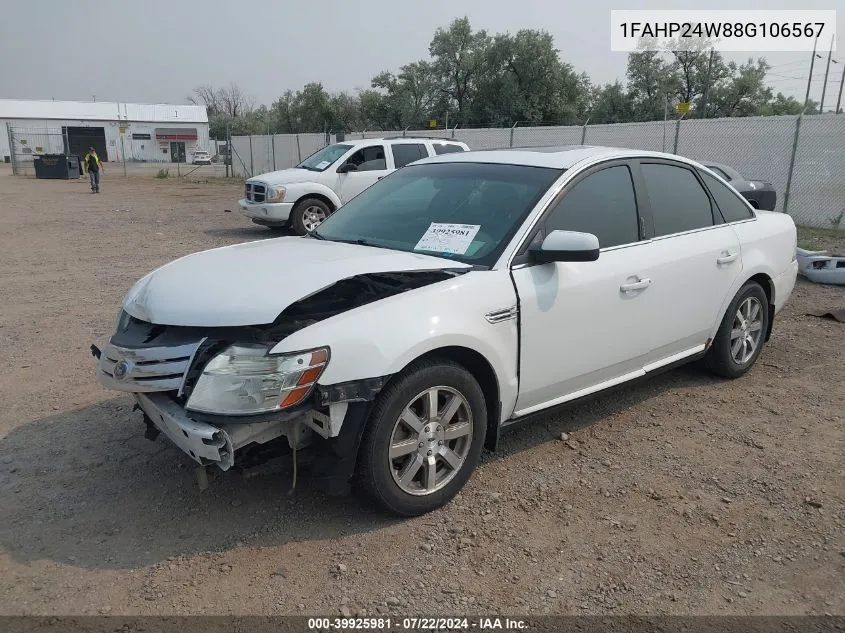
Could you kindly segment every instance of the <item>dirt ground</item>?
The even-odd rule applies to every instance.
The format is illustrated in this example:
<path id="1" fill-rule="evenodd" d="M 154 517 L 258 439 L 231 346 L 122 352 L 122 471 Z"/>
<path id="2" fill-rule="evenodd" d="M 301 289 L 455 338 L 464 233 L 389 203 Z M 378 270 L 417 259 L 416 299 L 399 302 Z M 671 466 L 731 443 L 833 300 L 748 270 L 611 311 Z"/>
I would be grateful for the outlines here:
<path id="1" fill-rule="evenodd" d="M 100 195 L 91 195 L 85 183 L 17 178 L 0 171 L 0 342 L 0 614 L 416 614 L 845 614 L 845 325 L 806 313 L 845 306 L 845 289 L 800 282 L 757 366 L 742 380 L 722 382 L 690 366 L 506 434 L 499 454 L 488 456 L 454 504 L 413 521 L 388 518 L 358 498 L 328 499 L 315 492 L 304 474 L 291 495 L 289 475 L 276 472 L 245 479 L 230 472 L 200 493 L 191 461 L 163 440 L 149 442 L 129 399 L 97 385 L 89 345 L 109 337 L 122 297 L 134 281 L 155 267 L 189 252 L 272 235 L 237 213 L 238 183 L 199 183 L 105 174 Z M 806 245 L 845 249 L 845 239 L 818 230 L 802 236 Z"/>

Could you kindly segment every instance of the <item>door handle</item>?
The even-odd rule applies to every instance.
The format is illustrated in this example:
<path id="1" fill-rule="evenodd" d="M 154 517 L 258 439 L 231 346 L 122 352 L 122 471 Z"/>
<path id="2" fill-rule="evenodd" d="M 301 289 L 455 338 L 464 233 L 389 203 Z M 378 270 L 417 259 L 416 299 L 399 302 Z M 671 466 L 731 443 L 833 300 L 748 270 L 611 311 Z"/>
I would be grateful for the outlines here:
<path id="1" fill-rule="evenodd" d="M 649 287 L 651 283 L 651 278 L 645 278 L 634 282 L 623 284 L 620 286 L 620 290 L 627 293 L 630 292 L 634 292 L 645 289 Z"/>
<path id="2" fill-rule="evenodd" d="M 734 261 L 738 258 L 738 252 L 723 251 L 722 255 L 717 259 L 717 264 L 722 265 L 730 263 Z"/>

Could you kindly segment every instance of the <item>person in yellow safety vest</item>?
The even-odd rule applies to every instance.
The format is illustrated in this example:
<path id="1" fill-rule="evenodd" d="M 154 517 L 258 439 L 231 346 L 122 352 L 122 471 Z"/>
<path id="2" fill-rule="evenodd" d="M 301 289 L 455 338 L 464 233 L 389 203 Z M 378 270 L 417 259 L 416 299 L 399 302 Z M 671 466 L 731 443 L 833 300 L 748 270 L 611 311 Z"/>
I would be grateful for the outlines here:
<path id="1" fill-rule="evenodd" d="M 84 157 L 83 163 L 89 176 L 92 193 L 99 193 L 100 176 L 100 172 L 104 170 L 101 162 L 94 147 L 90 145 L 88 153 Z"/>

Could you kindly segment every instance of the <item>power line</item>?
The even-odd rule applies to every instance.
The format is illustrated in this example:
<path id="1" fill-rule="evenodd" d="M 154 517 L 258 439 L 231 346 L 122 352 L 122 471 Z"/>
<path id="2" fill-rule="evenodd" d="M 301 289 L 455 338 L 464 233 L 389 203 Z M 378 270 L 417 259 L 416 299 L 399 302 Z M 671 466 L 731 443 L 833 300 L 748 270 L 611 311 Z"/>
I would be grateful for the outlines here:
<path id="1" fill-rule="evenodd" d="M 774 65 L 770 66 L 770 69 L 782 68 L 787 66 L 791 66 L 801 64 L 806 64 L 806 60 L 795 60 L 797 61 L 787 63 Z"/>

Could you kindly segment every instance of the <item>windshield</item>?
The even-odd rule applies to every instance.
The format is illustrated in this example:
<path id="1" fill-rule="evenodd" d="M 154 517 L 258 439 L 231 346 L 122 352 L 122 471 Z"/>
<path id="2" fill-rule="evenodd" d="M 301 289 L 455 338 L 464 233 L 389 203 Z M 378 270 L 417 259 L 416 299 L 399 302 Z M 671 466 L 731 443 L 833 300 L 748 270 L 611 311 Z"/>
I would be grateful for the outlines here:
<path id="1" fill-rule="evenodd" d="M 335 144 L 326 147 L 313 154 L 300 163 L 297 167 L 313 171 L 324 171 L 348 151 L 353 146 L 344 144 Z"/>
<path id="2" fill-rule="evenodd" d="M 319 239 L 348 242 L 451 258 L 462 262 L 485 266 L 492 265 L 541 196 L 563 172 L 559 169 L 511 165 L 460 162 L 413 165 L 402 168 L 363 191 L 328 217 L 312 235 Z"/>

